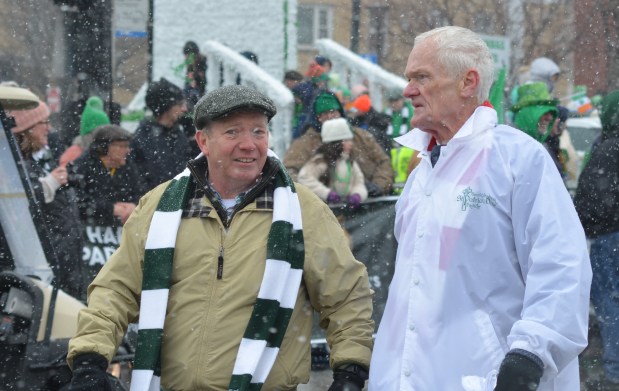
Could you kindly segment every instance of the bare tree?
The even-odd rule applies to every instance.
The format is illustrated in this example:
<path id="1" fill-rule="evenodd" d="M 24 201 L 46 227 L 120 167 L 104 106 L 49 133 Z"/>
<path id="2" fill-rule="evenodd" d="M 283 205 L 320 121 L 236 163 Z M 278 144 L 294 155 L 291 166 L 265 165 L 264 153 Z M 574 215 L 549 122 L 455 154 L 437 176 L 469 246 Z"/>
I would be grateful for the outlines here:
<path id="1" fill-rule="evenodd" d="M 57 19 L 63 17 L 52 1 L 28 0 L 17 2 L 10 0 L 0 0 L 0 29 L 3 37 L 10 37 L 10 39 L 3 39 L 3 55 L 0 61 L 5 74 L 1 75 L 3 80 L 10 79 L 30 88 L 38 95 L 43 98 L 52 73 L 52 59 L 56 48 L 54 31 L 57 25 Z"/>

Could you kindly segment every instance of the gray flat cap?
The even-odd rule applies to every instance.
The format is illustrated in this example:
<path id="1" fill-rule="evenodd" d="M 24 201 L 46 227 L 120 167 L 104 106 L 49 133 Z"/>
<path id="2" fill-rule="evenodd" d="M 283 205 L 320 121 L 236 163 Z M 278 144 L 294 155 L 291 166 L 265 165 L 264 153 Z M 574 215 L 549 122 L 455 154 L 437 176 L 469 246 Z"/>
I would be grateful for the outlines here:
<path id="1" fill-rule="evenodd" d="M 203 129 L 207 122 L 220 118 L 230 113 L 239 109 L 251 109 L 259 111 L 263 111 L 269 121 L 276 113 L 276 108 L 272 100 L 258 91 L 249 87 L 238 85 L 228 85 L 216 89 L 209 92 L 198 101 L 195 106 L 194 117 L 194 123 L 197 129 Z"/>

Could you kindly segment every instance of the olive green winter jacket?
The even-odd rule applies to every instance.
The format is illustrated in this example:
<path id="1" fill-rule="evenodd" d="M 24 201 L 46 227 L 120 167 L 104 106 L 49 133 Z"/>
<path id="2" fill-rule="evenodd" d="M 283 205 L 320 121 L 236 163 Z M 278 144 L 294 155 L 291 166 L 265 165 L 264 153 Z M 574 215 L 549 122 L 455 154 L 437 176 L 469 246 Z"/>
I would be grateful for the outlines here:
<path id="1" fill-rule="evenodd" d="M 272 187 L 268 182 L 263 192 L 231 217 L 229 225 L 224 223 L 214 207 L 212 194 L 194 199 L 189 212 L 184 213 L 178 232 L 162 348 L 162 386 L 167 390 L 227 390 L 239 345 L 255 302 L 265 267 L 267 239 L 272 218 Z M 305 252 L 304 274 L 294 310 L 277 359 L 262 390 L 288 390 L 308 381 L 310 370 L 310 345 L 313 311 L 318 311 L 331 351 L 331 366 L 353 362 L 369 367 L 374 327 L 372 319 L 372 295 L 365 266 L 353 258 L 341 228 L 328 206 L 305 187 L 297 185 L 302 212 Z M 129 322 L 136 322 L 138 317 L 145 243 L 150 222 L 167 182 L 145 195 L 124 227 L 121 245 L 89 287 L 89 306 L 79 314 L 78 332 L 70 343 L 68 361 L 83 353 L 94 352 L 101 354 L 109 360 L 113 357 Z M 223 268 L 218 276 L 218 258 L 223 255 Z"/>

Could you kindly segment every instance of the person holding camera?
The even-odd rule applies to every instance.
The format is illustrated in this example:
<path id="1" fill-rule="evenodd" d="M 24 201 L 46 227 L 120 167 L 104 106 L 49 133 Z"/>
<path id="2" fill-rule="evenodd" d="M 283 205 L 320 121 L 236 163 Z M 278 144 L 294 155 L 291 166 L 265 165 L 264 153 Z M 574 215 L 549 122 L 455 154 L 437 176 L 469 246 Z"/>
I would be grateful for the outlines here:
<path id="1" fill-rule="evenodd" d="M 59 288 L 75 298 L 85 301 L 85 288 L 82 283 L 79 271 L 82 246 L 82 229 L 75 200 L 75 190 L 67 185 L 68 181 L 67 168 L 54 160 L 48 144 L 48 137 L 50 130 L 49 118 L 50 110 L 44 102 L 40 102 L 35 109 L 11 111 L 7 114 L 14 119 L 15 124 L 12 129 L 17 144 L 22 154 L 34 193 L 40 203 L 42 213 L 56 257 L 49 258 L 51 268 L 54 273 L 55 283 Z"/>
<path id="2" fill-rule="evenodd" d="M 103 125 L 95 129 L 92 143 L 87 151 L 68 168 L 77 190 L 77 201 L 82 222 L 86 229 L 87 241 L 83 254 L 83 259 L 86 264 L 86 281 L 91 281 L 112 252 L 118 247 L 121 228 L 136 206 L 139 199 L 146 191 L 146 185 L 136 165 L 127 159 L 131 150 L 129 145 L 131 138 L 131 134 L 117 125 Z"/>

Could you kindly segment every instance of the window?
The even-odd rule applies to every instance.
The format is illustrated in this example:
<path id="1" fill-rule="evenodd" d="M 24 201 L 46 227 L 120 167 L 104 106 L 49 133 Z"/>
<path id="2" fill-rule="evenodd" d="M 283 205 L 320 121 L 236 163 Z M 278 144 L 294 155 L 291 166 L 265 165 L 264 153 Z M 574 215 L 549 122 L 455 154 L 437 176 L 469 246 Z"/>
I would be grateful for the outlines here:
<path id="1" fill-rule="evenodd" d="M 312 46 L 316 40 L 324 38 L 331 38 L 333 25 L 333 13 L 331 7 L 318 5 L 305 5 L 298 7 L 297 29 L 299 46 Z"/>
<path id="2" fill-rule="evenodd" d="M 387 39 L 388 35 L 388 12 L 389 8 L 385 6 L 378 7 L 373 7 L 369 8 L 369 29 L 368 33 L 369 43 L 368 42 L 369 53 L 375 53 L 379 62 L 388 52 L 388 43 Z"/>

